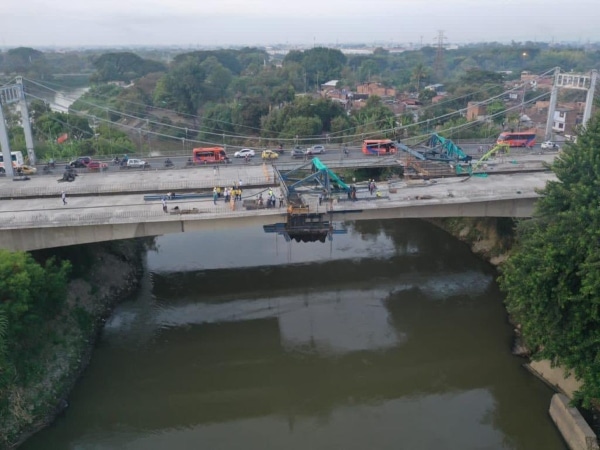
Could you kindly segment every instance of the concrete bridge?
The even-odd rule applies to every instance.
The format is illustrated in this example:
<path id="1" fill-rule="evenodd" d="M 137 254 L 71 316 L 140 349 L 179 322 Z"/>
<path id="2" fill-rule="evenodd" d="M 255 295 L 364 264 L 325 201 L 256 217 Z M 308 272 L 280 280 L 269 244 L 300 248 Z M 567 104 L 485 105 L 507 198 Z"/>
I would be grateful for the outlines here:
<path id="1" fill-rule="evenodd" d="M 0 248 L 24 251 L 80 244 L 254 224 L 258 226 L 285 221 L 286 206 L 256 210 L 246 210 L 241 203 L 227 204 L 220 198 L 215 205 L 210 192 L 214 186 L 231 186 L 242 181 L 243 199 L 255 198 L 271 186 L 279 196 L 279 189 L 273 166 L 262 164 L 258 165 L 207 167 L 174 170 L 130 171 L 126 173 L 81 173 L 73 183 L 57 182 L 56 178 L 32 176 L 30 180 L 16 182 L 9 178 L 0 179 Z M 381 196 L 370 195 L 365 185 L 358 184 L 357 201 L 349 201 L 344 193 L 319 205 L 318 192 L 308 189 L 300 194 L 312 212 L 331 212 L 332 221 L 400 218 L 471 217 L 530 217 L 540 189 L 555 176 L 551 172 L 543 171 L 540 158 L 505 162 L 514 172 L 484 177 L 452 177 L 428 181 L 394 180 L 378 183 Z M 164 213 L 160 200 L 145 201 L 142 195 L 150 193 L 165 194 L 169 192 L 207 192 L 207 197 L 168 202 L 169 213 Z M 65 191 L 67 204 L 63 205 L 60 194 Z M 499 166 L 490 170 L 501 171 Z"/>

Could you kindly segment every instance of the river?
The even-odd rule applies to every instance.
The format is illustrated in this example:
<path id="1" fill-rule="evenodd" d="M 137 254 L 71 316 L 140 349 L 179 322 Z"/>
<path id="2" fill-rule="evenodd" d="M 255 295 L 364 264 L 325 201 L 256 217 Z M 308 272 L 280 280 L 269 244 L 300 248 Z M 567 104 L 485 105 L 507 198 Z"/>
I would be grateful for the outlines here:
<path id="1" fill-rule="evenodd" d="M 118 307 L 107 323 L 89 367 L 69 398 L 69 408 L 49 427 L 22 445 L 24 450 L 51 449 L 95 450 L 264 449 L 567 449 L 547 413 L 552 391 L 522 368 L 523 360 L 510 354 L 511 332 L 496 281 L 495 269 L 472 255 L 467 247 L 431 225 L 417 220 L 349 222 L 349 232 L 324 243 L 298 244 L 253 227 L 158 237 L 156 249 L 147 254 L 147 274 L 137 298 Z"/>
<path id="2" fill-rule="evenodd" d="M 29 100 L 38 99 L 45 101 L 49 105 L 51 110 L 57 112 L 67 112 L 72 103 L 73 103 L 90 89 L 90 86 L 78 87 L 56 87 L 53 85 L 43 87 L 36 84 L 36 85 L 27 85 L 27 93 L 30 97 Z"/>

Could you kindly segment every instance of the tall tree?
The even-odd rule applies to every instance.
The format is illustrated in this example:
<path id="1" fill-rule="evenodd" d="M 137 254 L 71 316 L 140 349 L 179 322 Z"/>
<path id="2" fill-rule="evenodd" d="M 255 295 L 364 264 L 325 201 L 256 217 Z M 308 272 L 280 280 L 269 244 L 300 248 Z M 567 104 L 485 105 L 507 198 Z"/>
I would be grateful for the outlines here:
<path id="1" fill-rule="evenodd" d="M 420 61 L 414 68 L 412 72 L 411 78 L 415 83 L 417 93 L 421 91 L 421 84 L 424 80 L 430 76 L 430 72 L 428 68 Z"/>
<path id="2" fill-rule="evenodd" d="M 598 205 L 600 198 L 600 116 L 597 115 L 578 138 L 577 143 L 567 146 L 551 166 L 558 180 L 549 182 L 541 194 L 534 218 L 518 224 L 518 245 L 503 269 L 500 284 L 507 294 L 506 301 L 508 311 L 522 327 L 523 338 L 533 353 L 533 358 L 546 358 L 573 372 L 584 384 L 578 396 L 586 406 L 600 397 L 600 212 Z"/>
<path id="3" fill-rule="evenodd" d="M 160 62 L 144 59 L 134 53 L 128 52 L 122 52 L 120 53 L 107 53 L 102 55 L 93 62 L 97 72 L 90 78 L 94 82 L 119 81 L 127 82 L 153 72 L 162 72 L 166 70 L 166 66 Z"/>
<path id="4" fill-rule="evenodd" d="M 297 51 L 291 52 L 284 58 L 284 66 L 291 62 L 300 63 L 305 72 L 309 86 L 322 83 L 335 78 L 339 78 L 341 74 L 341 70 L 346 62 L 346 57 L 340 50 L 322 47 L 315 47 L 300 54 Z"/>

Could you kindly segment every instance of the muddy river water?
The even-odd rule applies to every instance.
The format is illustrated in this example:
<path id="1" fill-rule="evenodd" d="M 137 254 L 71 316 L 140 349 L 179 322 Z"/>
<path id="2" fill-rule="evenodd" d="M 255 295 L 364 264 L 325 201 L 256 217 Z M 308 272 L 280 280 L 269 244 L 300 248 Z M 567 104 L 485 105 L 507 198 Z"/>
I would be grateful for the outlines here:
<path id="1" fill-rule="evenodd" d="M 52 425 L 21 446 L 24 450 L 71 449 L 75 450 L 300 449 L 566 449 L 547 412 L 552 391 L 522 368 L 523 360 L 510 354 L 512 332 L 502 302 L 494 268 L 472 255 L 466 246 L 426 222 L 390 220 L 347 223 L 348 231 L 324 243 L 295 243 L 253 227 L 157 237 L 157 248 L 147 255 L 147 273 L 137 297 L 121 305 L 109 320 L 89 367 L 71 395 L 68 409 Z"/>

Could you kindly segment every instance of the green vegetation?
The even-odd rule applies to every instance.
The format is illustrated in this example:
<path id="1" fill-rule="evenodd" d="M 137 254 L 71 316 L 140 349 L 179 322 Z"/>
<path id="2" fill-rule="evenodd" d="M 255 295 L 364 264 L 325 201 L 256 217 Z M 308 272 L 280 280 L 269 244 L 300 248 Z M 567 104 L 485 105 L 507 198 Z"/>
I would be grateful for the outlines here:
<path id="1" fill-rule="evenodd" d="M 133 291 L 141 274 L 140 256 L 145 247 L 152 245 L 152 239 L 145 239 L 76 246 L 38 251 L 33 254 L 0 251 L 0 448 L 9 448 L 24 433 L 33 431 L 56 413 L 57 405 L 65 398 L 86 362 L 97 332 L 102 324 L 100 320 L 116 302 Z"/>
<path id="2" fill-rule="evenodd" d="M 146 60 L 135 54 L 128 52 L 123 53 L 106 53 L 94 60 L 93 64 L 96 70 L 90 81 L 97 83 L 112 81 L 120 81 L 128 83 L 133 80 L 154 72 L 165 72 L 166 66 L 158 61 Z"/>
<path id="3" fill-rule="evenodd" d="M 600 116 L 596 115 L 578 137 L 577 143 L 567 146 L 551 167 L 559 180 L 550 182 L 542 192 L 543 197 L 538 201 L 535 217 L 531 220 L 521 222 L 517 228 L 518 246 L 504 267 L 500 281 L 502 289 L 507 293 L 506 303 L 508 311 L 522 327 L 522 335 L 534 358 L 545 358 L 575 374 L 584 384 L 577 397 L 587 407 L 600 397 L 600 227 L 599 193 L 600 179 Z"/>
<path id="4" fill-rule="evenodd" d="M 53 322 L 61 313 L 66 297 L 66 289 L 70 266 L 68 262 L 57 263 L 52 257 L 41 264 L 37 262 L 28 253 L 12 253 L 0 249 L 0 423 L 7 423 L 14 420 L 15 416 L 34 414 L 36 405 L 31 405 L 26 414 L 22 409 L 22 405 L 17 399 L 26 388 L 40 378 L 42 369 L 39 359 L 49 344 L 59 338 L 52 329 Z M 6 443 L 10 436 L 0 439 L 0 445 Z"/>
<path id="5" fill-rule="evenodd" d="M 503 113 L 506 103 L 500 98 L 488 105 L 488 113 L 495 115 L 491 123 L 468 123 L 463 113 L 469 101 L 482 101 L 503 93 L 505 81 L 518 79 L 523 69 L 539 74 L 559 65 L 563 71 L 585 72 L 600 67 L 600 50 L 526 42 L 503 45 L 496 43 L 472 45 L 443 51 L 443 65 L 436 64 L 438 52 L 433 46 L 397 53 L 379 47 L 372 54 L 346 55 L 338 49 L 318 47 L 302 51 L 294 50 L 283 56 L 269 55 L 265 49 L 252 47 L 201 51 L 162 50 L 110 51 L 90 50 L 64 53 L 44 52 L 22 46 L 0 54 L 0 72 L 7 76 L 22 75 L 66 86 L 68 81 L 88 79 L 93 83 L 90 90 L 71 106 L 68 115 L 45 111 L 35 126 L 36 149 L 43 159 L 66 159 L 79 155 L 112 156 L 116 154 L 148 153 L 156 149 L 167 152 L 203 145 L 233 145 L 256 146 L 311 144 L 318 142 L 331 144 L 356 143 L 365 138 L 415 138 L 415 143 L 434 131 L 452 139 L 494 137 L 503 125 L 512 126 L 518 119 L 518 113 Z M 350 109 L 343 106 L 344 99 L 329 100 L 318 96 L 319 85 L 335 79 L 339 89 L 355 90 L 359 83 L 374 83 L 418 99 L 421 104 L 416 125 L 413 111 L 397 116 L 392 110 L 393 99 L 372 97 Z M 25 150 L 24 136 L 20 130 L 18 113 L 7 112 L 14 150 Z M 436 92 L 424 87 L 432 83 L 442 83 L 448 95 L 442 102 L 436 102 Z M 572 91 L 559 94 L 566 100 L 583 100 L 581 92 Z M 525 100 L 534 99 L 540 91 L 526 90 Z M 68 141 L 59 145 L 55 139 L 65 133 L 69 135 Z M 122 83 L 134 83 L 125 88 Z"/>

